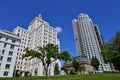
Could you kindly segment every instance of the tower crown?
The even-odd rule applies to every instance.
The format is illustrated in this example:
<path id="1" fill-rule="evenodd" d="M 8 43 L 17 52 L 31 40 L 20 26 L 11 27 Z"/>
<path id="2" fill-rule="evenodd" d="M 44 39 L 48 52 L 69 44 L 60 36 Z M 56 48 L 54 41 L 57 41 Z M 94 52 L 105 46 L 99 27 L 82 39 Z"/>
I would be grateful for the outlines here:
<path id="1" fill-rule="evenodd" d="M 85 18 L 83 17 L 88 18 L 90 17 L 86 14 L 82 13 L 77 17 L 80 18 Z"/>

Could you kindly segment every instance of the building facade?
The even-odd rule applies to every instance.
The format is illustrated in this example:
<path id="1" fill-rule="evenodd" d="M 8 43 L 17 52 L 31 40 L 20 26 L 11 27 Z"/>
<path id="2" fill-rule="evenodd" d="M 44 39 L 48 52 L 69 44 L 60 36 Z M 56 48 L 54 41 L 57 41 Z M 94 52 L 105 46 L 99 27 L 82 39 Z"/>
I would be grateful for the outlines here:
<path id="1" fill-rule="evenodd" d="M 30 49 L 32 49 L 37 50 L 38 48 L 36 47 L 40 46 L 44 46 L 48 44 L 49 43 L 51 43 L 59 46 L 60 48 L 59 39 L 57 37 L 57 30 L 49 25 L 49 23 L 44 20 L 43 20 L 41 15 L 40 15 L 36 17 L 29 23 L 28 31 L 29 29 L 30 35 Z M 45 75 L 45 70 L 43 70 L 43 68 L 42 64 L 39 59 L 32 59 L 31 62 L 30 67 L 30 71 L 32 74 L 33 75 L 39 75 L 37 76 L 41 75 Z M 58 63 L 60 67 L 60 61 L 58 60 L 56 61 L 55 62 L 55 63 L 51 63 L 49 67 L 48 73 L 50 74 L 48 75 L 54 75 L 54 70 L 55 64 L 56 63 Z M 36 72 L 37 74 L 34 73 Z"/>
<path id="2" fill-rule="evenodd" d="M 0 77 L 11 77 L 15 74 L 13 74 L 15 65 L 16 58 L 17 56 L 18 50 L 20 43 L 20 38 L 16 35 L 13 33 L 9 31 L 4 30 L 0 30 Z"/>
<path id="3" fill-rule="evenodd" d="M 28 74 L 29 72 L 29 58 L 26 58 L 22 59 L 22 55 L 26 53 L 25 52 L 24 50 L 29 47 L 30 44 L 28 43 L 30 42 L 29 31 L 21 27 L 17 26 L 14 30 L 13 32 L 21 39 L 20 46 L 18 50 L 18 55 L 17 53 L 16 61 L 15 66 L 16 64 L 15 71 L 14 73 L 19 76 L 20 75 L 22 75 L 23 76 Z"/>
<path id="4" fill-rule="evenodd" d="M 36 17 L 29 23 L 29 25 L 28 30 L 24 29 L 20 27 L 16 27 L 14 30 L 14 33 L 18 35 L 22 40 L 20 46 L 18 57 L 16 64 L 16 70 L 18 70 L 21 75 L 24 76 L 26 71 L 27 72 L 31 73 L 31 75 L 42 76 L 46 75 L 45 74 L 45 70 L 44 72 L 42 64 L 40 60 L 36 58 L 32 59 L 29 59 L 29 57 L 22 60 L 21 55 L 24 54 L 24 49 L 27 48 L 35 50 L 38 50 L 38 48 L 36 47 L 40 46 L 44 46 L 48 44 L 49 43 L 51 43 L 59 46 L 60 47 L 59 39 L 57 37 L 57 30 L 49 25 L 49 23 L 44 20 L 43 20 L 41 15 L 40 15 Z M 54 69 L 55 63 L 58 63 L 60 67 L 60 61 L 58 60 L 50 64 L 49 70 L 48 71 L 49 75 L 54 75 Z"/>
<path id="5" fill-rule="evenodd" d="M 99 43 L 101 39 L 100 36 L 99 36 L 100 34 L 98 27 L 95 26 L 92 21 L 87 14 L 81 13 L 78 17 L 78 19 L 74 19 L 73 22 L 73 26 L 75 41 L 77 50 L 78 56 L 83 56 L 87 58 L 89 60 L 90 60 L 94 57 L 96 57 L 99 61 L 100 62 L 99 71 L 102 72 L 103 70 L 103 66 L 102 66 L 104 62 L 103 63 L 103 59 L 100 53 L 101 52 L 100 48 L 100 44 Z M 99 38 L 100 38 L 100 40 L 98 39 Z M 96 34 L 97 33 L 99 34 Z"/>

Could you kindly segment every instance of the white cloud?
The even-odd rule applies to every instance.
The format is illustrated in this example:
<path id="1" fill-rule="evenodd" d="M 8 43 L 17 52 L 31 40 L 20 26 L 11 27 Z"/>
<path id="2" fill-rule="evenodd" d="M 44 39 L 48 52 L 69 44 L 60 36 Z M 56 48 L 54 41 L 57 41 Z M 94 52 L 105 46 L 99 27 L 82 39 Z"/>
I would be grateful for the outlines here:
<path id="1" fill-rule="evenodd" d="M 62 28 L 60 27 L 56 27 L 56 29 L 58 33 L 62 32 Z"/>

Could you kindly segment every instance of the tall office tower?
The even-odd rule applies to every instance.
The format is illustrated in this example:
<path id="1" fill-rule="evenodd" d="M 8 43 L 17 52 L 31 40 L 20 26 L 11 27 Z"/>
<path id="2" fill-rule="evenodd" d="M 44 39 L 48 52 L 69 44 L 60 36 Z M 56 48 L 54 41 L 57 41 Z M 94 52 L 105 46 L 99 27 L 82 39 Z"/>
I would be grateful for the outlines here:
<path id="1" fill-rule="evenodd" d="M 102 68 L 103 62 L 103 60 L 101 55 L 100 54 L 100 50 L 101 52 L 99 42 L 97 36 L 96 31 L 95 33 L 95 28 L 92 21 L 87 14 L 85 14 L 81 13 L 78 17 L 78 19 L 74 19 L 73 22 L 74 35 L 75 39 L 76 45 L 78 56 L 83 56 L 90 60 L 91 60 L 93 56 L 94 57 L 98 58 L 99 62 L 100 61 L 99 71 L 102 71 L 103 67 Z M 98 29 L 97 27 L 97 30 L 99 33 Z"/>
<path id="2" fill-rule="evenodd" d="M 21 55 L 25 53 L 23 50 L 28 47 L 29 49 L 38 50 L 38 48 L 36 47 L 40 46 L 44 46 L 48 44 L 48 43 L 52 43 L 59 46 L 60 47 L 59 39 L 57 37 L 57 30 L 49 25 L 49 23 L 43 20 L 41 15 L 40 15 L 36 17 L 30 22 L 28 29 L 29 30 L 24 29 L 20 27 L 18 27 L 14 29 L 14 33 L 18 35 L 22 40 L 20 46 L 18 55 L 16 65 L 16 71 L 19 71 L 20 75 L 21 73 L 22 75 L 23 76 L 29 72 L 32 74 L 30 75 L 35 75 L 40 76 L 45 75 L 45 70 L 44 72 L 42 64 L 40 60 L 36 58 L 30 60 L 29 58 L 26 58 L 22 60 Z M 53 63 L 51 63 L 48 71 L 49 75 L 54 75 L 54 71 L 55 63 L 58 63 L 59 67 L 60 65 L 60 61 L 58 60 Z"/>
<path id="3" fill-rule="evenodd" d="M 13 75 L 15 64 L 17 54 L 19 45 L 20 43 L 20 38 L 16 35 L 13 33 L 9 31 L 4 30 L 0 30 L 0 77 L 12 77 Z"/>
<path id="4" fill-rule="evenodd" d="M 29 31 L 25 29 L 18 26 L 14 29 L 13 33 L 14 32 L 19 38 L 20 36 L 21 42 L 20 43 L 20 47 L 19 47 L 16 59 L 16 63 L 15 66 L 16 64 L 15 71 L 14 73 L 17 74 L 18 73 L 22 75 L 23 76 L 28 73 L 29 73 L 29 58 L 26 58 L 22 59 L 22 55 L 25 54 L 25 50 L 24 52 L 25 48 L 28 48 L 29 46 L 29 39 L 30 39 L 29 35 Z"/>
<path id="5" fill-rule="evenodd" d="M 41 15 L 40 15 L 36 17 L 30 22 L 28 30 L 29 30 L 30 34 L 30 49 L 38 50 L 37 46 L 38 47 L 39 46 L 43 46 L 49 44 L 47 43 L 52 43 L 59 46 L 60 48 L 59 39 L 57 37 L 57 30 L 49 25 L 49 23 L 43 20 Z M 31 62 L 30 68 L 31 68 L 30 70 L 33 76 L 34 75 L 45 75 L 45 70 L 43 70 L 43 68 L 42 64 L 39 59 L 32 59 Z M 55 63 L 57 63 L 58 63 L 60 67 L 60 61 L 58 60 L 56 61 L 54 61 L 56 62 L 51 64 L 50 65 L 49 69 L 48 71 L 49 75 L 54 75 L 54 71 Z M 37 71 L 36 73 L 34 72 Z"/>

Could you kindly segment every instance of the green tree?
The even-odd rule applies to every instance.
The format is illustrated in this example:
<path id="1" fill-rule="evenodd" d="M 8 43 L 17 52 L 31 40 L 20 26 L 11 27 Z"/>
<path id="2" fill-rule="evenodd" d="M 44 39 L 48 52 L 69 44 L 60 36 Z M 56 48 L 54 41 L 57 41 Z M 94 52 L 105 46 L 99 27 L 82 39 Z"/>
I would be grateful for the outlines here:
<path id="1" fill-rule="evenodd" d="M 60 71 L 59 68 L 58 63 L 55 63 L 54 71 L 54 75 L 59 75 Z"/>
<path id="2" fill-rule="evenodd" d="M 111 48 L 109 43 L 105 43 L 101 45 L 101 53 L 105 63 L 111 63 L 113 58 L 114 57 L 112 52 L 110 48 Z"/>
<path id="3" fill-rule="evenodd" d="M 60 59 L 66 63 L 66 62 L 71 60 L 71 54 L 70 56 L 69 52 L 65 51 L 63 52 L 62 52 L 60 57 L 62 57 Z M 61 70 L 64 70 L 67 75 L 69 74 L 69 70 L 67 68 L 63 67 L 62 66 Z"/>
<path id="4" fill-rule="evenodd" d="M 110 49 L 108 50 L 111 50 L 113 55 L 113 57 L 112 61 L 115 67 L 115 69 L 120 71 L 120 31 L 117 31 L 116 35 L 109 41 L 110 46 L 109 44 Z"/>
<path id="5" fill-rule="evenodd" d="M 61 58 L 60 59 L 65 61 L 65 62 L 72 59 L 70 57 L 72 56 L 68 53 L 70 52 L 65 51 L 63 52 L 62 52 L 60 56 Z"/>
<path id="6" fill-rule="evenodd" d="M 59 59 L 62 59 L 63 60 L 67 58 L 64 58 L 68 56 L 63 56 L 64 52 L 60 53 L 59 50 L 59 49 L 58 45 L 50 44 L 50 43 L 45 46 L 41 47 L 42 46 L 38 47 L 38 51 L 34 50 L 31 50 L 27 49 L 29 48 L 25 49 L 26 54 L 25 54 L 22 56 L 23 58 L 31 56 L 31 58 L 37 58 L 41 60 L 43 66 L 46 73 L 45 74 L 47 77 L 48 75 L 48 68 L 50 64 Z"/>
<path id="7" fill-rule="evenodd" d="M 117 31 L 116 35 L 113 37 L 111 39 L 108 43 L 102 45 L 101 48 L 101 53 L 105 62 L 108 63 L 113 63 L 115 67 L 115 69 L 120 71 L 120 31 Z"/>
<path id="8" fill-rule="evenodd" d="M 95 57 L 93 57 L 91 61 L 91 65 L 93 66 L 95 70 L 98 70 L 99 64 L 100 66 L 99 60 Z"/>
<path id="9" fill-rule="evenodd" d="M 77 73 L 78 75 L 80 71 L 81 72 L 83 68 L 80 64 L 76 59 L 73 59 L 72 64 L 72 65 Z"/>

